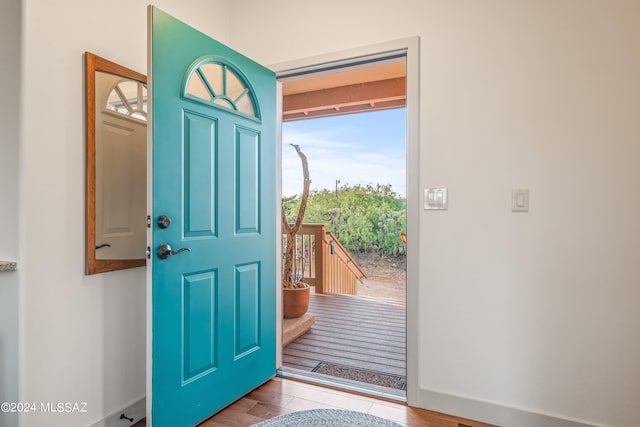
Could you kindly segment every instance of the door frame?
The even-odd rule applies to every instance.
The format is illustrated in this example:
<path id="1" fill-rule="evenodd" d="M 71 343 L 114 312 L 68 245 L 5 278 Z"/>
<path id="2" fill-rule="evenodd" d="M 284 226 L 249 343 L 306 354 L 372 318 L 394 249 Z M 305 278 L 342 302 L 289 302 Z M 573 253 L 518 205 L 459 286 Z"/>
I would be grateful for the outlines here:
<path id="1" fill-rule="evenodd" d="M 406 59 L 406 118 L 407 122 L 406 137 L 407 232 L 409 238 L 407 242 L 407 297 L 407 402 L 409 406 L 418 406 L 419 365 L 418 361 L 419 347 L 418 337 L 419 303 L 419 245 L 417 239 L 419 235 L 419 220 L 421 195 L 420 186 L 422 179 L 419 166 L 420 152 L 420 38 L 416 36 L 382 43 L 270 65 L 268 67 L 276 72 L 276 80 L 290 76 L 340 68 L 391 56 L 395 53 L 404 52 Z M 281 86 L 279 85 L 277 100 L 279 104 L 277 112 L 278 121 L 276 142 L 277 146 L 276 188 L 278 211 L 282 210 L 280 206 L 282 174 L 281 154 L 282 102 Z M 281 334 L 277 334 L 277 351 L 276 360 L 278 369 L 282 368 L 282 347 Z M 276 327 L 278 331 L 282 330 L 281 304 L 278 300 Z M 281 260 L 280 238 L 278 242 L 276 257 Z M 280 223 L 276 231 L 281 234 Z M 277 268 L 278 281 L 281 268 Z"/>

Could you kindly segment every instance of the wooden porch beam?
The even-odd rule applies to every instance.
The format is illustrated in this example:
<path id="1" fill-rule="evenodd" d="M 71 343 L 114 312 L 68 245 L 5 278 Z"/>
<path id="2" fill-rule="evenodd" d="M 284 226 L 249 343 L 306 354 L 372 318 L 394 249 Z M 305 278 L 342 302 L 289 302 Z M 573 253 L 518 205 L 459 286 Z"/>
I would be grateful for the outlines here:
<path id="1" fill-rule="evenodd" d="M 355 112 L 401 107 L 406 104 L 406 77 L 369 82 L 289 95 L 283 96 L 283 120 L 288 120 L 350 113 Z"/>

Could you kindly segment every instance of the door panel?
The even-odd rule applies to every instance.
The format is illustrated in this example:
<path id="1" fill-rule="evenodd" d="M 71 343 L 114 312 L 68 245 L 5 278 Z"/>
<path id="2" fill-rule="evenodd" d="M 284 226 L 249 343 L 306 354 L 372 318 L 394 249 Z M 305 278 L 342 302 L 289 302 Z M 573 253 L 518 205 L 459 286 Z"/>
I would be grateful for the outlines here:
<path id="1" fill-rule="evenodd" d="M 216 236 L 217 222 L 217 193 L 216 189 L 217 175 L 217 119 L 210 117 L 202 116 L 189 112 L 185 112 L 183 117 L 184 129 L 183 139 L 184 143 L 183 155 L 184 163 L 184 174 L 183 181 L 185 185 L 184 191 L 185 197 L 185 227 L 184 234 L 185 238 L 199 238 Z"/>
<path id="2" fill-rule="evenodd" d="M 218 350 L 215 339 L 217 303 L 216 296 L 216 271 L 211 271 L 185 276 L 183 284 L 182 306 L 183 316 L 183 341 L 182 348 L 183 372 L 182 385 L 217 368 Z"/>
<path id="3" fill-rule="evenodd" d="M 237 189 L 236 222 L 237 226 L 236 233 L 259 233 L 259 222 L 260 214 L 259 210 L 260 202 L 260 150 L 259 133 L 251 129 L 243 128 L 236 128 L 236 142 L 237 164 L 236 173 Z"/>
<path id="4" fill-rule="evenodd" d="M 193 426 L 275 375 L 275 271 L 276 266 L 275 163 L 275 74 L 155 8 L 150 8 L 152 27 L 152 49 L 150 81 L 153 150 L 152 371 L 151 419 L 155 427 Z M 168 244 L 175 250 L 189 248 L 163 259 L 154 253 L 161 244 Z M 159 215 L 168 215 L 173 222 L 164 229 L 157 222 Z"/>
<path id="5" fill-rule="evenodd" d="M 235 320 L 235 351 L 234 358 L 237 359 L 246 355 L 255 350 L 259 349 L 260 343 L 260 276 L 259 272 L 260 266 L 258 263 L 253 263 L 236 267 Z"/>

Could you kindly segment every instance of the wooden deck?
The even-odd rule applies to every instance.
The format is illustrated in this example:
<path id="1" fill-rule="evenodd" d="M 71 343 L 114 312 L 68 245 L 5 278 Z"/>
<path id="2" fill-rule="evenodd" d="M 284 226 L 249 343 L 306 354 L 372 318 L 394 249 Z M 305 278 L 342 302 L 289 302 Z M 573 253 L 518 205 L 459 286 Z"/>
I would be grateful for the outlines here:
<path id="1" fill-rule="evenodd" d="M 378 300 L 371 298 L 337 294 L 312 294 L 309 311 L 315 315 L 315 323 L 311 330 L 284 348 L 283 353 L 283 366 L 309 372 L 321 362 L 327 362 L 372 370 L 398 376 L 406 376 L 406 311 L 404 303 L 391 300 Z"/>

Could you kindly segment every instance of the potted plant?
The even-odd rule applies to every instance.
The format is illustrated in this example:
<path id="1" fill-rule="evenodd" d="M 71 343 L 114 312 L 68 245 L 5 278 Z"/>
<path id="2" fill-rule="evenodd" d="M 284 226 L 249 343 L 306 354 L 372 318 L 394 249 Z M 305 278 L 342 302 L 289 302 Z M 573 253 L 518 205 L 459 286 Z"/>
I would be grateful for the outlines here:
<path id="1" fill-rule="evenodd" d="M 295 220 L 291 225 L 287 220 L 284 208 L 284 203 L 297 197 L 283 198 L 282 203 L 282 229 L 285 236 L 285 244 L 283 262 L 283 313 L 285 318 L 293 318 L 302 316 L 307 312 L 309 304 L 310 286 L 302 281 L 304 270 L 304 257 L 296 255 L 296 235 L 302 225 L 309 195 L 310 182 L 307 158 L 298 145 L 291 144 L 295 149 L 302 162 L 303 177 L 304 181 L 300 204 Z"/>

